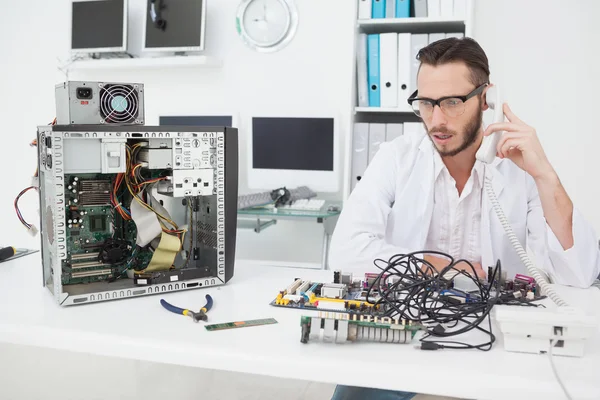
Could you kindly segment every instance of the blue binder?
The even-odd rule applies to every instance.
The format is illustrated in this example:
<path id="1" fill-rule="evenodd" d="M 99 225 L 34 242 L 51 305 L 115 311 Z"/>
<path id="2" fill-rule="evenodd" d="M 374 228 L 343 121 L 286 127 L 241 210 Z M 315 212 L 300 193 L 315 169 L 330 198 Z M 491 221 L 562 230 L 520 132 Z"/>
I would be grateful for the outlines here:
<path id="1" fill-rule="evenodd" d="M 396 2 L 396 13 L 395 17 L 398 18 L 409 18 L 410 16 L 410 0 L 395 0 Z"/>
<path id="2" fill-rule="evenodd" d="M 369 107 L 380 107 L 380 55 L 380 39 L 379 34 L 369 34 L 367 37 L 367 67 L 368 77 L 369 93 L 368 97 Z"/>
<path id="3" fill-rule="evenodd" d="M 370 17 L 374 19 L 381 18 L 385 18 L 386 4 L 386 0 L 377 0 L 372 0 L 372 17 Z M 393 0 L 387 0 L 388 1 L 395 1 Z"/>

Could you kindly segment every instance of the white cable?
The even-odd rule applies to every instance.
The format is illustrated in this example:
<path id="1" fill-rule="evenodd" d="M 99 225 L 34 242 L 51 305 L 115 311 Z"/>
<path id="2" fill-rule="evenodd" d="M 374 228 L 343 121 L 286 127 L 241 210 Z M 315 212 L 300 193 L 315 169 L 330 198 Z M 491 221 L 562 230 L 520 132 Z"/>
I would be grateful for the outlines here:
<path id="1" fill-rule="evenodd" d="M 554 290 L 548 283 L 543 275 L 538 270 L 532 262 L 514 232 L 503 211 L 493 190 L 491 178 L 488 173 L 486 174 L 485 181 L 485 187 L 489 198 L 510 242 L 525 266 L 530 276 L 534 278 L 538 286 L 545 295 L 552 300 L 559 306 L 569 306 Z"/>
<path id="2" fill-rule="evenodd" d="M 556 379 L 563 391 L 568 400 L 572 400 L 572 398 L 566 388 L 558 373 L 558 372 L 554 363 L 553 352 L 552 350 L 556 343 L 557 343 L 557 339 L 551 341 L 550 345 L 550 349 L 548 353 L 552 370 Z"/>

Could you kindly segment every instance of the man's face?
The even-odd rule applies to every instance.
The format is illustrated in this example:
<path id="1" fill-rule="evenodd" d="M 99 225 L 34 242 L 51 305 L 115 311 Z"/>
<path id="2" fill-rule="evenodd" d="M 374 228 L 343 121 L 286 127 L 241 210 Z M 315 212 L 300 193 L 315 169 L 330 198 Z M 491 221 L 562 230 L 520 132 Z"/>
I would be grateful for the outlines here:
<path id="1" fill-rule="evenodd" d="M 454 156 L 474 145 L 479 146 L 481 139 L 479 133 L 482 122 L 482 104 L 480 95 L 465 101 L 464 106 L 464 112 L 460 115 L 451 118 L 443 112 L 438 106 L 434 107 L 433 112 L 429 115 L 422 115 L 423 122 L 430 138 L 441 156 Z M 436 99 L 448 96 L 464 96 L 471 92 L 475 87 L 468 79 L 469 71 L 465 63 L 451 63 L 435 66 L 425 64 L 421 66 L 418 77 L 418 97 Z"/>

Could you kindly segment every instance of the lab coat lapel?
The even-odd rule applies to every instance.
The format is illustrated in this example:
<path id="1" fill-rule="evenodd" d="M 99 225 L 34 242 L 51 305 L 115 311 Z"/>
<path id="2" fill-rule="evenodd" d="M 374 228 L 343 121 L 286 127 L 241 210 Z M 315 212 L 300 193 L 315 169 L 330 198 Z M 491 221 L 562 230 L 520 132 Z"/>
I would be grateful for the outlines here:
<path id="1" fill-rule="evenodd" d="M 485 173 L 484 186 L 482 196 L 481 241 L 481 258 L 482 266 L 486 271 L 486 267 L 495 265 L 496 259 L 499 255 L 499 249 L 494 249 L 493 236 L 494 226 L 499 227 L 500 225 L 485 186 L 488 179 L 491 179 L 493 190 L 501 206 L 502 204 L 502 195 L 506 183 L 506 179 L 498 169 L 498 166 L 503 160 L 497 158 L 490 164 L 485 165 Z"/>
<path id="2" fill-rule="evenodd" d="M 417 197 L 420 201 L 418 202 L 417 213 L 421 222 L 422 229 L 420 230 L 421 234 L 419 238 L 419 244 L 417 248 L 424 248 L 426 241 L 433 213 L 433 201 L 434 171 L 433 146 L 429 138 L 425 136 L 419 147 L 419 151 L 418 158 L 415 163 L 415 171 L 419 171 L 422 176 L 420 183 L 420 191 Z"/>

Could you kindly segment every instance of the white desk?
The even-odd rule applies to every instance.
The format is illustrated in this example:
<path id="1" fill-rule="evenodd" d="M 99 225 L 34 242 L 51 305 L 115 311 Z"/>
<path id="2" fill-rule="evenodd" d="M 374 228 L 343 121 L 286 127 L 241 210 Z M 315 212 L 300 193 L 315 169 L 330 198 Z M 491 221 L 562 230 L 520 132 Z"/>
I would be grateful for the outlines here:
<path id="1" fill-rule="evenodd" d="M 268 304 L 280 289 L 286 287 L 294 277 L 331 280 L 331 271 L 322 271 L 238 266 L 232 281 L 224 287 L 203 289 L 168 294 L 164 297 L 175 305 L 197 308 L 204 304 L 204 295 L 209 292 L 214 298 L 214 307 L 209 313 L 209 323 L 272 317 L 278 320 L 279 324 L 214 332 L 209 332 L 189 318 L 169 313 L 159 305 L 160 295 L 64 308 L 54 303 L 48 290 L 42 287 L 41 270 L 37 254 L 0 264 L 0 342 L 20 344 L 125 358 L 313 381 L 385 388 L 476 399 L 564 399 L 563 395 L 554 379 L 547 356 L 509 353 L 502 350 L 502 340 L 497 329 L 499 339 L 491 352 L 471 350 L 445 350 L 430 352 L 416 350 L 413 345 L 354 343 L 339 345 L 319 343 L 300 344 L 300 311 L 273 307 Z M 588 344 L 588 354 L 582 358 L 555 357 L 556 366 L 575 399 L 600 399 L 600 334 Z M 569 301 L 595 313 L 600 301 L 600 291 L 593 289 L 581 291 L 562 287 L 563 296 Z"/>

